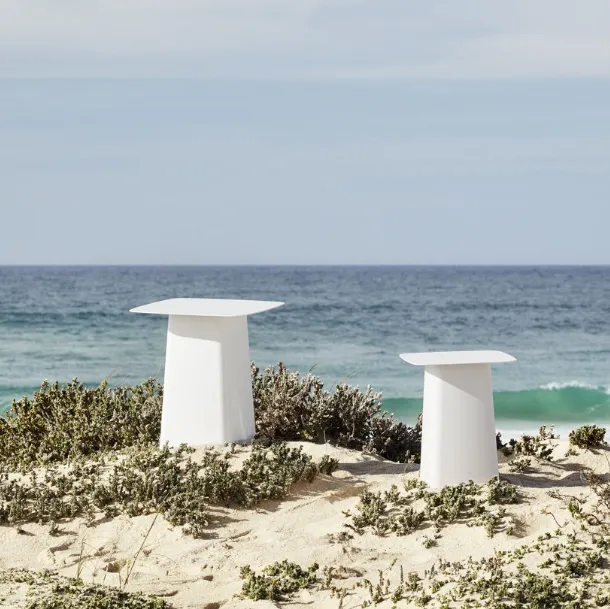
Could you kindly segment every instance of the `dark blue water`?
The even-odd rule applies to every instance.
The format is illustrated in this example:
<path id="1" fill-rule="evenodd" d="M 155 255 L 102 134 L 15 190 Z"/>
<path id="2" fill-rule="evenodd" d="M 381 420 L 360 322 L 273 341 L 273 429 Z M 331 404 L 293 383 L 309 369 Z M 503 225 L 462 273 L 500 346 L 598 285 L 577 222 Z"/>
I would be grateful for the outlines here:
<path id="1" fill-rule="evenodd" d="M 5 409 L 13 398 L 32 393 L 43 379 L 66 381 L 74 377 L 91 384 L 110 376 L 117 382 L 137 382 L 154 375 L 162 378 L 165 346 L 166 318 L 131 314 L 127 311 L 134 306 L 171 297 L 241 298 L 285 301 L 285 307 L 250 318 L 251 357 L 262 366 L 281 361 L 303 372 L 313 369 L 330 386 L 343 380 L 362 386 L 369 384 L 384 394 L 386 408 L 410 422 L 420 410 L 424 373 L 398 359 L 399 352 L 462 349 L 501 349 L 517 357 L 518 362 L 494 367 L 495 402 L 499 428 L 530 429 L 542 422 L 568 427 L 581 422 L 610 422 L 610 267 L 82 267 L 0 267 L 0 409 Z"/>

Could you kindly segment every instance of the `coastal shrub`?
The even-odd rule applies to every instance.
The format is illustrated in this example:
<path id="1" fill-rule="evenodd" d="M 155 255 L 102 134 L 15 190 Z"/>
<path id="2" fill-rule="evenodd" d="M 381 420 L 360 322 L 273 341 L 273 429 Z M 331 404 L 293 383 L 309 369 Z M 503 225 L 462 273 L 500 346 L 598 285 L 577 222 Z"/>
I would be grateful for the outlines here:
<path id="1" fill-rule="evenodd" d="M 160 432 L 163 386 L 152 379 L 139 385 L 112 387 L 106 382 L 89 389 L 75 379 L 64 385 L 45 381 L 32 398 L 26 397 L 13 401 L 10 411 L 0 418 L 0 467 L 6 471 L 89 457 L 96 454 L 133 447 L 158 444 Z M 417 460 L 421 449 L 421 421 L 414 427 L 409 427 L 382 411 L 381 396 L 369 387 L 365 392 L 347 385 L 339 385 L 334 392 L 326 391 L 320 379 L 310 374 L 301 377 L 298 372 L 291 372 L 281 363 L 262 372 L 252 365 L 252 379 L 257 438 L 268 441 L 303 440 L 321 443 L 327 441 L 340 446 L 366 451 L 394 461 Z"/>
<path id="2" fill-rule="evenodd" d="M 585 425 L 573 430 L 569 434 L 569 441 L 570 445 L 583 449 L 591 449 L 600 448 L 606 445 L 605 438 L 606 429 L 595 425 Z"/>
<path id="3" fill-rule="evenodd" d="M 553 452 L 556 446 L 552 441 L 559 438 L 555 435 L 553 426 L 548 427 L 544 425 L 539 428 L 539 432 L 536 436 L 528 435 L 523 435 L 519 441 L 510 441 L 513 445 L 513 454 L 532 457 L 542 460 L 551 461 Z"/>
<path id="4" fill-rule="evenodd" d="M 389 460 L 403 462 L 410 458 L 418 459 L 421 449 L 421 423 L 411 428 L 382 411 L 381 394 L 375 392 L 369 387 L 364 391 L 344 384 L 338 385 L 333 393 L 325 390 L 321 380 L 310 374 L 302 376 L 297 372 L 291 372 L 281 363 L 276 367 L 269 367 L 262 373 L 254 364 L 252 369 L 253 391 L 257 434 L 268 438 L 287 440 L 305 440 L 319 443 L 326 442 L 379 455 Z"/>
<path id="5" fill-rule="evenodd" d="M 382 492 L 363 491 L 355 515 L 349 510 L 342 512 L 352 520 L 346 527 L 361 535 L 369 528 L 376 535 L 382 536 L 391 533 L 398 535 L 406 535 L 425 526 L 433 525 L 437 531 L 457 521 L 485 527 L 490 537 L 503 525 L 507 524 L 506 513 L 503 507 L 494 512 L 490 510 L 491 506 L 519 503 L 520 497 L 516 487 L 505 481 L 493 479 L 485 485 L 477 485 L 472 482 L 444 487 L 438 491 L 426 490 L 425 484 L 416 479 L 409 479 L 405 485 L 406 494 L 401 494 L 394 484 L 390 490 Z M 416 501 L 421 501 L 419 508 L 414 505 Z"/>
<path id="6" fill-rule="evenodd" d="M 318 465 L 319 472 L 327 475 L 331 475 L 335 471 L 339 469 L 339 463 L 338 459 L 324 455 Z"/>
<path id="7" fill-rule="evenodd" d="M 162 386 L 152 379 L 132 387 L 127 386 L 112 388 L 105 382 L 94 388 L 86 388 L 75 379 L 64 385 L 45 381 L 31 399 L 27 397 L 14 401 L 8 413 L 0 417 L 0 463 L 2 467 L 13 469 L 62 461 L 91 455 L 102 452 L 158 442 L 161 418 Z"/>
<path id="8" fill-rule="evenodd" d="M 511 472 L 521 473 L 525 473 L 531 470 L 531 457 L 517 457 L 508 462 L 508 467 Z"/>
<path id="9" fill-rule="evenodd" d="M 263 600 L 280 601 L 290 599 L 297 591 L 313 586 L 317 580 L 318 563 L 314 563 L 305 570 L 297 564 L 285 560 L 264 567 L 261 575 L 257 575 L 247 564 L 240 569 L 240 577 L 244 580 L 242 588 L 242 596 L 254 600 Z"/>
<path id="10" fill-rule="evenodd" d="M 27 598 L 24 602 L 23 609 L 116 609 L 120 608 L 129 609 L 172 609 L 173 605 L 162 599 L 151 596 L 146 596 L 141 593 L 129 593 L 116 588 L 93 584 L 86 584 L 77 578 L 69 579 L 48 571 L 40 573 L 21 569 L 0 570 L 0 591 L 5 587 L 13 587 L 17 585 L 25 585 L 27 589 Z"/>
<path id="11" fill-rule="evenodd" d="M 498 505 L 503 504 L 515 504 L 520 502 L 520 498 L 517 487 L 505 480 L 497 478 L 493 478 L 483 487 L 487 494 L 487 500 L 490 504 L 494 504 Z"/>
<path id="12" fill-rule="evenodd" d="M 183 446 L 176 450 L 153 447 L 134 449 L 122 459 L 115 457 L 106 464 L 101 460 L 88 464 L 74 463 L 68 468 L 49 467 L 40 475 L 34 469 L 22 479 L 11 478 L 5 473 L 0 481 L 0 524 L 17 524 L 29 522 L 56 523 L 64 519 L 82 516 L 93 522 L 97 514 L 102 513 L 110 517 L 122 514 L 133 516 L 160 512 L 171 524 L 185 527 L 185 532 L 195 537 L 204 537 L 209 523 L 208 504 L 252 508 L 264 500 L 284 498 L 293 485 L 302 481 L 312 482 L 318 471 L 317 465 L 299 448 L 290 448 L 283 442 L 268 447 L 255 443 L 250 454 L 239 469 L 231 470 L 229 460 L 217 451 L 207 451 L 201 460 L 195 461 L 191 457 L 193 449 Z"/>

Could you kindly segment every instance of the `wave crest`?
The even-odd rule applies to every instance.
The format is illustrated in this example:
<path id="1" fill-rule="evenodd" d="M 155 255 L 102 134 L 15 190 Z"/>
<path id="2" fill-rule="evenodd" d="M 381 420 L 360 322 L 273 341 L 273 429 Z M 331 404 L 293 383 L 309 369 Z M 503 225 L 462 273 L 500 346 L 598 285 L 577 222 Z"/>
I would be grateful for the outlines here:
<path id="1" fill-rule="evenodd" d="M 575 381 L 562 382 L 558 382 L 554 381 L 540 386 L 539 389 L 554 390 L 560 390 L 570 388 L 577 388 L 588 389 L 605 392 L 606 394 L 610 394 L 610 387 L 601 386 L 593 385 L 574 380 Z"/>
<path id="2" fill-rule="evenodd" d="M 540 388 L 517 391 L 499 391 L 494 393 L 495 416 L 497 420 L 506 420 L 553 424 L 571 423 L 580 424 L 610 422 L 610 392 L 607 387 L 597 387 L 578 382 L 550 383 Z M 422 409 L 422 398 L 393 398 L 384 400 L 384 409 L 394 413 L 397 418 L 406 422 L 413 422 Z"/>

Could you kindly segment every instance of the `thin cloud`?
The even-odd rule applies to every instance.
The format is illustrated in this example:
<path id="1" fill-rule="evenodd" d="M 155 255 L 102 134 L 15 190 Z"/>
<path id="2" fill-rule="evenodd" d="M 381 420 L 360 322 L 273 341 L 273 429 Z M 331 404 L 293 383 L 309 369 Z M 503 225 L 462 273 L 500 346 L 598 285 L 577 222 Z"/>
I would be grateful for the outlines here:
<path id="1" fill-rule="evenodd" d="M 0 76 L 24 77 L 85 76 L 183 76 L 225 78 L 252 78 L 284 80 L 450 78 L 610 77 L 610 4 L 605 0 L 586 0 L 576 5 L 570 0 L 514 0 L 500 4 L 481 0 L 447 0 L 431 3 L 405 2 L 401 0 L 152 0 L 90 0 L 85 3 L 68 0 L 3 0 L 0 6 Z"/>

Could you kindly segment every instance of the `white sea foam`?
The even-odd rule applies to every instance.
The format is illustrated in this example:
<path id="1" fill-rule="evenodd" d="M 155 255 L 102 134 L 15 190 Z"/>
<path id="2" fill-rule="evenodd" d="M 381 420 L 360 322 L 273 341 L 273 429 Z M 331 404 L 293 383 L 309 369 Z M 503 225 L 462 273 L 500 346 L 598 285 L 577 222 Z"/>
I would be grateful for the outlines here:
<path id="1" fill-rule="evenodd" d="M 540 386 L 539 389 L 550 390 L 559 390 L 569 388 L 578 388 L 589 389 L 597 391 L 602 391 L 610 395 L 610 387 L 600 386 L 590 384 L 581 382 L 576 380 L 565 382 L 560 382 L 554 381 Z"/>

